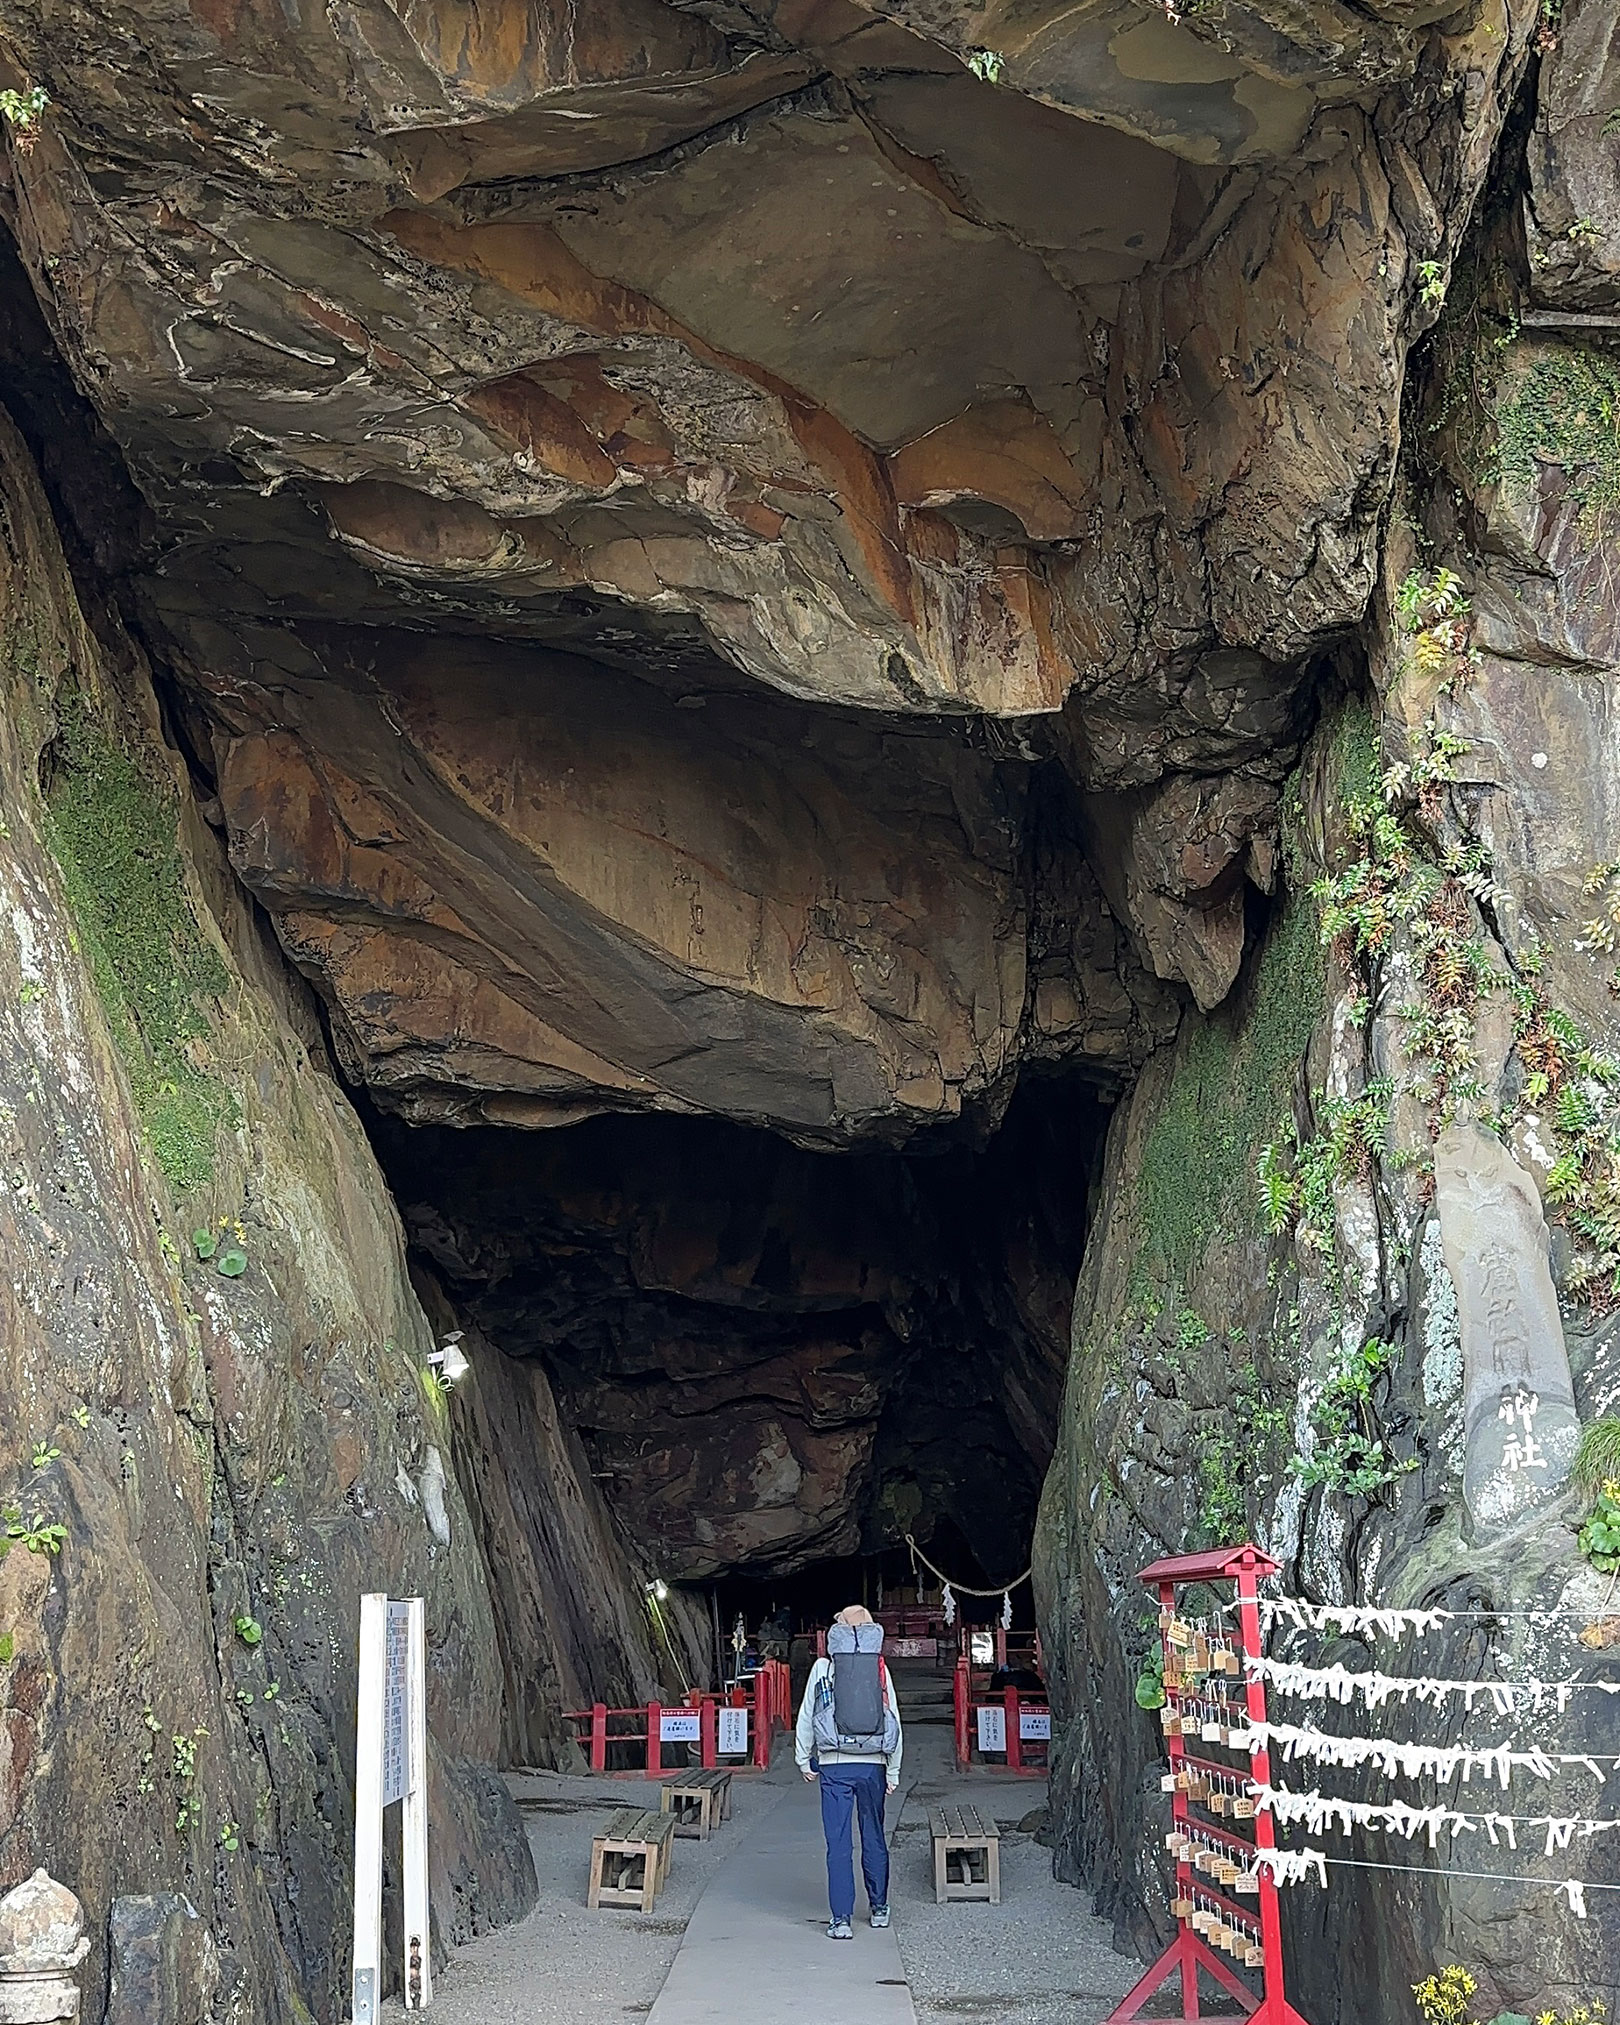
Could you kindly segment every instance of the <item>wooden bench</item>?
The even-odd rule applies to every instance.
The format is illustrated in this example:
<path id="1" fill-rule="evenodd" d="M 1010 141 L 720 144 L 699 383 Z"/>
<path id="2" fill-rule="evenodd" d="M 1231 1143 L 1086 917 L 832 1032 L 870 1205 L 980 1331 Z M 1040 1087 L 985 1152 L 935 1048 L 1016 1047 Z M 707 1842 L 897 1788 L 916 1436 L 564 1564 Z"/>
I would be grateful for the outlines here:
<path id="1" fill-rule="evenodd" d="M 952 1900 L 987 1900 L 994 1905 L 1000 1903 L 999 1852 L 999 1830 L 994 1820 L 982 1817 L 973 1805 L 955 1805 L 933 1810 L 930 1814 L 937 1904 Z"/>
<path id="2" fill-rule="evenodd" d="M 643 1911 L 652 1910 L 669 1873 L 675 1824 L 673 1815 L 632 1808 L 619 1809 L 593 1839 L 587 1902 L 591 1910 L 603 1905 L 629 1907 Z"/>
<path id="3" fill-rule="evenodd" d="M 728 1818 L 731 1810 L 731 1771 L 720 1768 L 680 1774 L 666 1780 L 661 1791 L 661 1811 L 674 1816 L 676 1834 L 706 1840 L 712 1828 Z"/>

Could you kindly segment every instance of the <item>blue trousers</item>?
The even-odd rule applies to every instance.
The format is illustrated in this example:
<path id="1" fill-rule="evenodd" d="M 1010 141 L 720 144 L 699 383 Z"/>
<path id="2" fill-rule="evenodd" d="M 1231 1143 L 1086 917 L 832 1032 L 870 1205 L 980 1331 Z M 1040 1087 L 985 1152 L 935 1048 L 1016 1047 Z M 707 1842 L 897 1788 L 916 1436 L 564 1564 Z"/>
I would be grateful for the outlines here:
<path id="1" fill-rule="evenodd" d="M 875 1909 L 888 1903 L 889 1855 L 884 1828 L 886 1773 L 883 1764 L 830 1764 L 820 1763 L 818 1779 L 826 1845 L 830 1909 L 834 1920 L 853 1920 L 855 1891 L 852 1857 L 852 1814 L 859 1817 L 862 1872 L 870 1905 Z"/>

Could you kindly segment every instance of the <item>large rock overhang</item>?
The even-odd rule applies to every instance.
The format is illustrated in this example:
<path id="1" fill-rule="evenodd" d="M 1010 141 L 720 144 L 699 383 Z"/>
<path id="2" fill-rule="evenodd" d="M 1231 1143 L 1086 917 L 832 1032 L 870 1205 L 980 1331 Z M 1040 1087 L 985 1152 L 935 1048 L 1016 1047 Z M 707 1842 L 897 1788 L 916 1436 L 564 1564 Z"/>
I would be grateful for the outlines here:
<path id="1" fill-rule="evenodd" d="M 1516 76 L 1523 30 L 1490 7 L 1463 34 L 1331 8 L 1183 20 L 1135 4 L 1002 16 L 843 5 L 681 9 L 638 0 L 599 10 L 363 5 L 291 29 L 279 10 L 206 4 L 153 19 L 138 63 L 97 8 L 60 23 L 44 2 L 17 10 L 16 50 L 52 104 L 13 193 L 18 239 L 63 346 L 154 512 L 137 595 L 196 703 L 236 861 L 329 1003 L 350 1070 L 410 1115 L 553 1123 L 605 1106 L 713 1111 L 820 1143 L 907 1132 L 1005 1101 L 1020 1062 L 1074 1056 L 1116 1087 L 1173 1021 L 1182 988 L 1218 1000 L 1242 956 L 1245 884 L 1271 884 L 1277 791 L 1306 714 L 1315 656 L 1365 609 L 1392 472 L 1418 265 L 1444 256 L 1497 130 L 1480 108 Z"/>

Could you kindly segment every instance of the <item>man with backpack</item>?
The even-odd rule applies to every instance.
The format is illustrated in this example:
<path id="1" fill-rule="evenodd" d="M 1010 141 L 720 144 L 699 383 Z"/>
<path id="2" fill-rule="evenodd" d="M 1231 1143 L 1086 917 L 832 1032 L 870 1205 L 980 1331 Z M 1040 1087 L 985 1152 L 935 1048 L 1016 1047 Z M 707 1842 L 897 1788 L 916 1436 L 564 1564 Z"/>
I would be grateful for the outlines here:
<path id="1" fill-rule="evenodd" d="M 874 1929 L 889 1926 L 889 1855 L 884 1828 L 885 1799 L 898 1788 L 903 1742 L 893 1682 L 882 1658 L 883 1631 L 864 1607 L 855 1604 L 837 1613 L 827 1637 L 827 1655 L 812 1666 L 796 1722 L 796 1761 L 807 1782 L 818 1779 L 826 1846 L 831 1917 L 826 1932 L 834 1940 L 852 1940 L 855 1893 L 851 1840 L 852 1814 L 859 1819 L 862 1870 Z"/>

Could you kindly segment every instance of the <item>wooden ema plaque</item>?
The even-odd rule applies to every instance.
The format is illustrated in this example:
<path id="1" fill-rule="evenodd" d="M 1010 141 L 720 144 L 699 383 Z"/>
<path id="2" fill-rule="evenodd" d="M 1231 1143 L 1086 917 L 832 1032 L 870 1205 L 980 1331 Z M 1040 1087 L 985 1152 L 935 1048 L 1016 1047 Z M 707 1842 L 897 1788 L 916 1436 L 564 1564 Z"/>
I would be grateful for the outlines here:
<path id="1" fill-rule="evenodd" d="M 1104 2023 L 1124 2025 L 1141 2018 L 1144 2006 L 1172 1977 L 1180 1975 L 1183 2020 L 1203 2020 L 1197 1976 L 1200 1969 L 1258 2025 L 1307 2025 L 1285 1996 L 1277 1884 L 1255 1853 L 1276 1846 L 1272 1815 L 1254 1808 L 1252 1786 L 1271 1783 L 1268 1753 L 1223 1761 L 1210 1753 L 1232 1750 L 1229 1737 L 1266 1716 L 1263 1681 L 1248 1676 L 1245 1661 L 1262 1656 L 1256 1583 L 1278 1565 L 1251 1545 L 1163 1559 L 1140 1571 L 1139 1580 L 1158 1589 L 1166 1698 L 1162 1716 L 1170 1764 L 1165 1783 L 1172 1793 L 1172 1828 L 1166 1840 L 1176 1859 L 1175 1939 Z M 1235 1582 L 1238 1608 L 1235 1630 L 1210 1632 L 1177 1614 L 1177 1595 L 1185 1585 Z M 1217 1949 L 1261 1977 L 1258 1997 L 1223 1960 Z"/>

